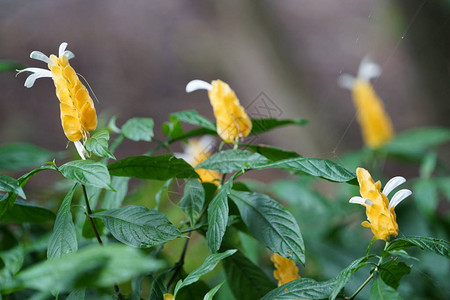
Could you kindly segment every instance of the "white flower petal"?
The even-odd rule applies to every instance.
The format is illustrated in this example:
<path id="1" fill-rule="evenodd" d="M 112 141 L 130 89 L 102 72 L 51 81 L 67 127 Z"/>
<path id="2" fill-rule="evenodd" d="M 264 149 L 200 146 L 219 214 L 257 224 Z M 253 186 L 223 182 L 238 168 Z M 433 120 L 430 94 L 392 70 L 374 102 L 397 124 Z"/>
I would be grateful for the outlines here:
<path id="1" fill-rule="evenodd" d="M 403 189 L 395 193 L 390 202 L 388 207 L 390 210 L 392 206 L 393 207 L 395 208 L 399 203 L 412 194 L 413 193 L 409 190 L 407 189 Z"/>
<path id="2" fill-rule="evenodd" d="M 34 83 L 38 78 L 51 77 L 53 76 L 51 72 L 47 70 L 43 70 L 41 69 L 37 72 L 32 73 L 34 74 L 29 75 L 25 81 L 24 86 L 28 88 L 31 88 L 34 84 Z M 47 72 L 44 72 L 45 71 Z"/>
<path id="3" fill-rule="evenodd" d="M 370 205 L 370 206 L 374 203 L 369 199 L 367 199 L 357 196 L 353 197 L 349 200 L 350 203 L 363 204 Z"/>
<path id="4" fill-rule="evenodd" d="M 176 152 L 172 154 L 177 158 L 185 160 L 187 163 L 191 164 L 192 160 L 192 156 L 188 154 L 184 153 L 183 153 Z"/>
<path id="5" fill-rule="evenodd" d="M 31 68 L 27 68 L 20 70 L 15 70 L 19 73 L 18 74 L 25 72 L 31 72 L 33 73 L 45 75 L 44 77 L 49 77 L 47 75 L 52 75 L 51 71 L 46 69 L 41 68 L 29 67 Z"/>
<path id="6" fill-rule="evenodd" d="M 214 148 L 216 143 L 214 137 L 209 135 L 205 135 L 199 139 L 199 143 L 205 151 L 211 152 Z"/>
<path id="7" fill-rule="evenodd" d="M 186 89 L 185 89 L 187 93 L 190 93 L 197 90 L 212 90 L 212 85 L 209 83 L 202 80 L 192 80 L 186 85 Z"/>
<path id="8" fill-rule="evenodd" d="M 30 58 L 45 62 L 45 63 L 49 64 L 53 64 L 49 57 L 46 55 L 39 51 L 34 51 L 30 53 Z"/>
<path id="9" fill-rule="evenodd" d="M 86 156 L 89 157 L 89 153 L 86 150 L 83 145 L 80 141 L 75 141 L 77 142 L 74 142 L 76 148 L 78 153 L 79 153 L 80 157 L 84 160 L 86 160 Z"/>
<path id="10" fill-rule="evenodd" d="M 364 80 L 368 81 L 372 78 L 374 78 L 380 76 L 382 71 L 380 66 L 374 62 L 373 62 L 369 56 L 365 56 L 367 57 L 364 57 L 360 64 L 357 77 Z"/>
<path id="11" fill-rule="evenodd" d="M 346 74 L 344 74 L 338 77 L 338 85 L 343 88 L 347 89 L 352 90 L 352 89 L 355 79 L 353 76 Z"/>
<path id="12" fill-rule="evenodd" d="M 67 57 L 68 61 L 69 60 L 75 57 L 74 53 L 68 50 L 67 50 L 62 54 Z"/>
<path id="13" fill-rule="evenodd" d="M 66 49 L 68 45 L 68 43 L 64 42 L 60 44 L 58 54 L 59 52 L 59 57 L 63 56 L 65 51 L 66 51 Z"/>
<path id="14" fill-rule="evenodd" d="M 387 196 L 396 188 L 405 182 L 406 182 L 406 179 L 404 177 L 400 176 L 395 176 L 397 177 L 394 177 L 388 181 L 383 189 L 382 193 Z"/>

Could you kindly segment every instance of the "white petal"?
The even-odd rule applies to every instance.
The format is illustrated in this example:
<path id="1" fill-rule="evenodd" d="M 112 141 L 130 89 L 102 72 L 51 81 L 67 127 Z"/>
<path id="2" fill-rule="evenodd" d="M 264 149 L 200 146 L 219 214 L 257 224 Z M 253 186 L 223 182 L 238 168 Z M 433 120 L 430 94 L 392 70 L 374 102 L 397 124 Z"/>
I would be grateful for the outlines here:
<path id="1" fill-rule="evenodd" d="M 388 207 L 390 210 L 392 206 L 393 207 L 395 208 L 399 203 L 412 194 L 413 193 L 409 190 L 407 189 L 403 189 L 395 193 L 390 202 Z"/>
<path id="2" fill-rule="evenodd" d="M 41 68 L 29 67 L 31 68 L 27 68 L 20 70 L 15 70 L 19 73 L 18 74 L 25 72 L 31 72 L 33 73 L 45 75 L 44 77 L 49 77 L 47 75 L 52 75 L 51 71 L 50 71 L 46 69 Z"/>
<path id="3" fill-rule="evenodd" d="M 353 197 L 348 201 L 351 203 L 362 204 L 371 205 L 374 203 L 369 199 L 367 199 L 357 196 Z"/>
<path id="4" fill-rule="evenodd" d="M 74 53 L 68 50 L 67 50 L 62 54 L 67 57 L 68 61 L 69 60 L 75 57 Z"/>
<path id="5" fill-rule="evenodd" d="M 185 160 L 186 162 L 190 164 L 192 161 L 192 156 L 188 154 L 184 153 L 183 153 L 176 152 L 172 154 L 177 158 Z"/>
<path id="6" fill-rule="evenodd" d="M 65 51 L 66 51 L 66 49 L 68 45 L 68 43 L 64 42 L 60 44 L 58 54 L 59 52 L 59 57 L 63 56 Z"/>
<path id="7" fill-rule="evenodd" d="M 406 179 L 404 177 L 400 176 L 395 176 L 397 177 L 394 177 L 388 181 L 383 189 L 382 193 L 387 196 L 396 188 L 405 182 L 406 182 Z"/>
<path id="8" fill-rule="evenodd" d="M 53 64 L 49 57 L 46 55 L 39 51 L 34 51 L 30 53 L 30 58 L 45 62 L 45 63 L 49 64 Z"/>
<path id="9" fill-rule="evenodd" d="M 41 78 L 48 77 L 52 77 L 52 73 L 51 72 L 47 70 L 42 70 L 44 71 L 48 71 L 49 74 L 42 72 L 37 72 L 30 75 L 29 75 L 25 81 L 24 86 L 28 88 L 31 88 L 36 80 L 36 79 Z"/>
<path id="10" fill-rule="evenodd" d="M 205 135 L 199 139 L 199 142 L 203 149 L 210 152 L 211 151 L 214 149 L 216 142 L 215 144 L 215 139 L 214 137 L 209 135 Z"/>
<path id="11" fill-rule="evenodd" d="M 77 142 L 74 142 L 76 148 L 78 153 L 79 153 L 80 157 L 84 160 L 86 160 L 86 156 L 89 156 L 88 152 L 86 150 L 83 145 L 80 141 L 75 141 Z"/>
<path id="12" fill-rule="evenodd" d="M 344 74 L 338 77 L 338 85 L 343 88 L 351 90 L 353 86 L 355 79 L 353 76 L 346 74 Z"/>
<path id="13" fill-rule="evenodd" d="M 186 85 L 186 89 L 185 89 L 187 93 L 190 93 L 197 90 L 212 90 L 212 86 L 210 83 L 200 80 L 192 80 Z"/>
<path id="14" fill-rule="evenodd" d="M 382 71 L 380 66 L 374 62 L 373 62 L 369 56 L 367 56 L 363 58 L 359 67 L 358 74 L 358 78 L 368 81 L 372 78 L 378 77 L 381 73 Z"/>

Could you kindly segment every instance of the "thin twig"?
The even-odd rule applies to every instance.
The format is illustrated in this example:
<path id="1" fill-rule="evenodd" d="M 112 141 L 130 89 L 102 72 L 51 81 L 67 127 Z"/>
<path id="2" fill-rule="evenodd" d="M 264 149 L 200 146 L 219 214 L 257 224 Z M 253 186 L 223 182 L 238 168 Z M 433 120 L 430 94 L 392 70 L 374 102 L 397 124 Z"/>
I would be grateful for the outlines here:
<path id="1" fill-rule="evenodd" d="M 179 261 L 175 264 L 175 269 L 173 274 L 169 280 L 167 285 L 167 289 L 170 290 L 170 288 L 179 272 L 180 272 L 184 264 L 184 261 L 188 246 L 192 232 L 190 232 L 189 231 L 188 236 L 184 244 L 183 249 L 181 253 Z"/>

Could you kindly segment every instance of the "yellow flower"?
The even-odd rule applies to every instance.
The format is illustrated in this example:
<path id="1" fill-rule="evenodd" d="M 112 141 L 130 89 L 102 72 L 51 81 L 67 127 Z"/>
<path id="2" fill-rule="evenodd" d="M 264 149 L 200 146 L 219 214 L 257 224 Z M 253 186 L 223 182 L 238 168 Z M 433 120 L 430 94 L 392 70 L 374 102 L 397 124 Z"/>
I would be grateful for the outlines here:
<path id="1" fill-rule="evenodd" d="M 362 60 L 359 69 L 357 78 L 349 75 L 342 75 L 339 79 L 339 84 L 343 87 L 351 90 L 354 102 L 357 112 L 357 118 L 361 128 L 364 141 L 367 146 L 373 149 L 378 149 L 393 139 L 394 132 L 390 118 L 386 113 L 381 99 L 379 99 L 370 83 L 370 79 L 381 75 L 381 68 L 367 57 Z"/>
<path id="2" fill-rule="evenodd" d="M 173 153 L 178 158 L 182 158 L 192 166 L 194 167 L 198 165 L 204 161 L 212 155 L 212 151 L 214 147 L 214 139 L 210 136 L 205 136 L 200 139 L 190 139 L 186 145 L 184 153 Z M 202 182 L 208 182 L 216 184 L 216 185 L 220 183 L 221 175 L 219 172 L 213 170 L 203 169 L 196 169 L 197 174 L 199 175 Z"/>
<path id="3" fill-rule="evenodd" d="M 169 293 L 167 293 L 162 296 L 164 296 L 164 300 L 173 300 L 175 299 L 173 295 Z"/>
<path id="4" fill-rule="evenodd" d="M 18 70 L 19 73 L 24 72 L 33 72 L 25 81 L 25 85 L 28 89 L 33 86 L 36 79 L 50 76 L 53 80 L 56 88 L 56 94 L 60 102 L 60 116 L 63 129 L 66 136 L 70 141 L 75 142 L 76 147 L 81 157 L 84 159 L 87 153 L 80 141 L 81 140 L 86 141 L 89 135 L 89 131 L 95 130 L 97 125 L 97 117 L 93 102 L 86 87 L 80 81 L 76 73 L 69 63 L 69 59 L 73 58 L 74 54 L 70 51 L 66 50 L 68 43 L 62 43 L 59 48 L 59 56 L 51 55 L 49 57 L 38 51 L 33 51 L 30 55 L 31 58 L 42 61 L 48 64 L 49 70 L 38 68 L 27 68 L 22 70 Z"/>
<path id="5" fill-rule="evenodd" d="M 273 262 L 276 269 L 273 273 L 274 277 L 278 280 L 278 286 L 284 285 L 289 282 L 301 278 L 298 274 L 298 268 L 294 261 L 283 257 L 278 254 L 274 253 L 271 257 L 271 261 Z"/>
<path id="6" fill-rule="evenodd" d="M 357 168 L 356 172 L 360 188 L 361 197 L 352 197 L 349 202 L 352 203 L 357 203 L 366 207 L 366 213 L 368 221 L 361 222 L 361 225 L 371 229 L 374 235 L 377 239 L 388 240 L 389 236 L 398 236 L 398 226 L 396 220 L 396 215 L 394 209 L 400 202 L 412 194 L 411 190 L 403 189 L 394 194 L 390 202 L 387 197 L 395 188 L 396 188 L 405 182 L 405 178 L 398 176 L 391 179 L 387 182 L 382 192 L 381 191 L 381 181 L 374 182 L 368 171 L 362 168 Z"/>
<path id="7" fill-rule="evenodd" d="M 238 98 L 228 84 L 220 80 L 215 80 L 210 84 L 204 81 L 198 80 L 193 80 L 187 84 L 186 89 L 188 93 L 201 89 L 208 90 L 208 94 L 216 119 L 217 132 L 224 142 L 236 144 L 239 140 L 248 136 L 252 128 L 252 123 L 246 112 L 239 102 Z"/>

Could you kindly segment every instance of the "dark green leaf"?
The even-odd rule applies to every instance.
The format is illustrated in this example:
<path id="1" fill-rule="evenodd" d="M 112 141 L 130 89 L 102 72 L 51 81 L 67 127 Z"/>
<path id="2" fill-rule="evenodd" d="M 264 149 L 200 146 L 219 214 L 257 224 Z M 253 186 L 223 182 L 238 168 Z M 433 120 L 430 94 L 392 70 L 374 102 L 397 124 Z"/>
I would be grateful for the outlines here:
<path id="1" fill-rule="evenodd" d="M 392 300 L 401 299 L 399 295 L 396 290 L 389 286 L 383 281 L 381 277 L 378 277 L 373 281 L 370 292 L 370 300 Z"/>
<path id="2" fill-rule="evenodd" d="M 303 239 L 302 238 L 299 227 L 295 219 L 291 214 L 277 202 L 266 195 L 257 193 L 242 192 L 232 190 L 230 197 L 238 207 L 242 219 L 248 228 L 250 233 L 254 237 L 271 250 L 276 253 L 282 256 L 304 264 L 305 260 Z"/>
<path id="3" fill-rule="evenodd" d="M 25 174 L 18 179 L 18 181 L 22 187 L 26 184 L 29 179 L 39 172 L 43 171 L 44 170 L 57 170 L 53 163 L 50 163 L 33 170 Z"/>
<path id="4" fill-rule="evenodd" d="M 273 129 L 279 127 L 289 125 L 298 125 L 300 126 L 305 125 L 309 122 L 308 121 L 303 119 L 285 119 L 281 120 L 274 118 L 267 118 L 263 119 L 252 119 L 252 130 L 250 134 L 250 135 L 254 135 L 262 133 Z"/>
<path id="5" fill-rule="evenodd" d="M 23 264 L 24 260 L 24 252 L 23 247 L 19 246 L 6 251 L 0 252 L 0 258 L 4 265 L 0 270 L 0 282 L 4 282 L 12 278 L 21 268 Z"/>
<path id="6" fill-rule="evenodd" d="M 232 292 L 236 299 L 258 299 L 276 287 L 275 283 L 256 265 L 252 262 L 239 251 L 234 254 L 223 261 L 223 264 L 227 278 L 227 282 L 230 286 Z"/>
<path id="7" fill-rule="evenodd" d="M 151 247 L 174 239 L 182 236 L 179 230 L 172 224 L 168 220 L 165 214 L 155 210 L 150 210 L 142 206 L 132 205 L 121 208 L 113 209 L 93 214 L 92 217 L 96 218 L 100 218 L 104 221 L 105 225 L 114 237 L 125 244 L 136 247 Z"/>
<path id="8" fill-rule="evenodd" d="M 184 111 L 173 113 L 172 115 L 179 119 L 180 121 L 195 125 L 197 125 L 201 127 L 212 131 L 216 131 L 216 127 L 214 123 L 213 123 L 209 120 L 196 112 L 198 111 L 192 110 L 186 110 L 188 111 Z"/>
<path id="9" fill-rule="evenodd" d="M 2 220 L 3 222 L 18 223 L 42 223 L 54 220 L 55 218 L 55 214 L 47 208 L 18 199 L 16 199 L 13 206 L 3 215 Z"/>
<path id="10" fill-rule="evenodd" d="M 320 177 L 327 180 L 337 182 L 347 182 L 357 184 L 356 179 L 356 174 L 346 169 L 340 165 L 329 160 L 314 158 L 290 158 L 292 159 L 287 159 L 254 167 L 254 169 L 259 169 L 278 168 L 296 174 L 305 174 L 317 177 Z"/>
<path id="11" fill-rule="evenodd" d="M 28 169 L 33 167 L 38 166 L 52 158 L 54 154 L 44 149 L 31 144 L 23 143 L 14 143 L 0 146 L 0 170 L 4 170 L 15 171 L 24 169 Z"/>
<path id="12" fill-rule="evenodd" d="M 220 261 L 234 254 L 238 250 L 234 249 L 230 249 L 222 253 L 217 253 L 209 255 L 205 260 L 201 266 L 191 272 L 184 280 L 180 280 L 177 284 L 175 288 L 174 294 L 175 298 L 180 289 L 193 283 L 199 280 L 201 276 L 213 270 Z"/>
<path id="13" fill-rule="evenodd" d="M 85 298 L 85 292 L 86 292 L 85 288 L 80 288 L 73 290 L 68 296 L 66 299 L 67 300 L 84 300 Z"/>
<path id="14" fill-rule="evenodd" d="M 205 200 L 205 192 L 203 187 L 200 181 L 196 179 L 188 179 L 185 184 L 183 197 L 181 199 L 180 203 L 180 207 L 183 211 L 189 218 L 192 225 L 195 225 L 197 219 L 201 211 L 202 211 Z"/>
<path id="15" fill-rule="evenodd" d="M 422 159 L 424 152 L 427 148 L 441 144 L 450 141 L 450 130 L 446 128 L 430 127 L 432 128 L 423 128 L 415 129 L 405 132 L 398 134 L 396 138 L 382 149 L 392 154 L 415 158 L 418 159 Z"/>
<path id="16" fill-rule="evenodd" d="M 109 209 L 115 208 L 119 208 L 124 200 L 126 196 L 128 189 L 128 183 L 130 178 L 126 177 L 112 177 L 111 185 L 114 190 L 107 190 L 103 198 L 102 208 Z"/>
<path id="17" fill-rule="evenodd" d="M 167 291 L 167 287 L 165 283 L 166 278 L 167 274 L 166 272 L 162 273 L 158 276 L 159 277 L 154 278 L 152 284 L 149 297 L 148 300 L 164 300 L 163 295 L 168 292 Z"/>
<path id="18" fill-rule="evenodd" d="M 111 175 L 115 176 L 134 177 L 144 179 L 167 180 L 171 178 L 198 178 L 198 176 L 194 169 L 185 161 L 181 159 L 176 158 L 172 155 L 168 154 L 167 155 L 155 156 L 151 157 L 145 156 L 136 156 L 123 159 L 108 165 L 109 170 Z"/>
<path id="19" fill-rule="evenodd" d="M 83 224 L 82 231 L 82 236 L 87 239 L 91 239 L 96 238 L 96 234 L 91 223 L 90 218 L 86 217 Z M 92 218 L 92 223 L 93 221 L 95 226 L 97 230 L 97 231 L 100 236 L 104 234 L 105 225 L 104 224 L 102 220 L 98 218 Z M 105 209 L 100 209 L 98 210 L 93 210 L 93 213 L 102 212 L 100 211 L 105 211 Z"/>
<path id="20" fill-rule="evenodd" d="M 137 249 L 131 248 L 124 245 L 97 245 L 84 248 L 76 252 L 65 255 L 61 257 L 39 263 L 32 266 L 25 270 L 20 272 L 13 281 L 8 282 L 4 285 L 0 286 L 0 290 L 4 291 L 8 291 L 19 288 L 26 287 L 44 291 L 57 290 L 62 291 L 70 291 L 77 287 L 85 286 L 104 287 L 109 287 L 116 283 L 125 282 L 138 275 L 154 271 L 164 266 L 164 263 L 156 260 L 142 253 Z"/>
<path id="21" fill-rule="evenodd" d="M 388 251 L 397 250 L 401 250 L 416 246 L 423 250 L 431 251 L 439 255 L 446 256 L 444 257 L 450 258 L 450 242 L 445 240 L 426 237 L 419 237 L 414 237 L 399 238 L 391 242 L 387 250 Z"/>
<path id="22" fill-rule="evenodd" d="M 214 170 L 218 171 L 222 173 L 229 173 L 233 172 L 237 170 L 254 168 L 254 167 L 268 164 L 269 160 L 265 157 L 257 153 L 252 152 L 244 150 L 236 149 L 231 149 L 216 153 L 200 164 L 195 168 L 200 168 Z"/>
<path id="23" fill-rule="evenodd" d="M 134 141 L 151 141 L 154 134 L 153 131 L 154 123 L 151 118 L 132 118 L 125 123 L 122 127 L 122 132 L 125 137 Z"/>
<path id="24" fill-rule="evenodd" d="M 323 282 L 316 282 L 315 280 L 307 278 L 302 278 L 290 282 L 283 285 L 273 290 L 259 300 L 280 300 L 305 299 L 323 299 L 328 298 L 336 284 L 334 279 Z"/>
<path id="25" fill-rule="evenodd" d="M 22 188 L 17 180 L 8 176 L 0 174 L 0 191 L 3 191 L 8 193 L 12 193 L 16 194 L 25 199 L 26 199 L 26 197 Z"/>
<path id="26" fill-rule="evenodd" d="M 300 157 L 302 156 L 297 153 L 292 151 L 289 151 L 272 146 L 262 145 L 256 145 L 246 144 L 242 146 L 244 146 L 249 149 L 262 155 L 272 161 L 277 161 L 285 159 L 292 158 Z"/>
<path id="27" fill-rule="evenodd" d="M 65 255 L 69 253 L 76 252 L 78 248 L 78 244 L 76 234 L 75 226 L 73 222 L 71 211 L 71 205 L 74 192 L 76 188 L 77 184 L 75 184 L 68 193 L 65 197 L 57 214 L 52 234 L 49 241 L 47 252 L 47 258 L 57 258 Z"/>
<path id="28" fill-rule="evenodd" d="M 405 275 L 409 274 L 412 268 L 402 262 L 398 262 L 397 260 L 391 260 L 382 264 L 379 268 L 379 273 L 383 281 L 388 285 L 395 289 L 397 289 L 400 283 L 401 278 Z"/>
<path id="29" fill-rule="evenodd" d="M 213 300 L 214 295 L 215 295 L 220 288 L 225 282 L 226 281 L 222 281 L 222 282 L 218 284 L 212 289 L 204 296 L 203 300 Z"/>
<path id="30" fill-rule="evenodd" d="M 171 114 L 169 122 L 164 122 L 162 128 L 164 134 L 171 140 L 183 135 L 184 133 L 179 120 L 178 118 L 172 115 Z"/>
<path id="31" fill-rule="evenodd" d="M 108 130 L 104 129 L 97 132 L 93 135 L 86 141 L 85 146 L 88 151 L 91 151 L 96 155 L 100 157 L 106 157 L 110 158 L 115 159 L 114 155 L 108 150 L 108 142 L 110 138 L 110 136 Z"/>
<path id="32" fill-rule="evenodd" d="M 359 258 L 351 263 L 348 267 L 341 271 L 335 279 L 335 285 L 330 296 L 329 297 L 330 300 L 334 300 L 342 289 L 349 281 L 351 277 L 356 271 L 365 266 L 370 264 L 366 261 L 373 257 L 375 256 L 373 255 L 363 257 Z"/>
<path id="33" fill-rule="evenodd" d="M 222 187 L 210 203 L 208 209 L 208 229 L 206 233 L 206 238 L 209 249 L 212 254 L 218 251 L 222 242 L 223 237 L 225 233 L 228 220 L 229 209 L 228 204 L 228 195 L 230 194 L 233 183 L 233 177 L 231 177 Z"/>
<path id="34" fill-rule="evenodd" d="M 67 163 L 60 167 L 59 166 L 59 170 L 65 178 L 71 179 L 80 184 L 84 185 L 88 185 L 100 188 L 110 188 L 110 175 L 107 170 L 106 166 L 101 163 L 90 160 L 76 160 Z"/>

